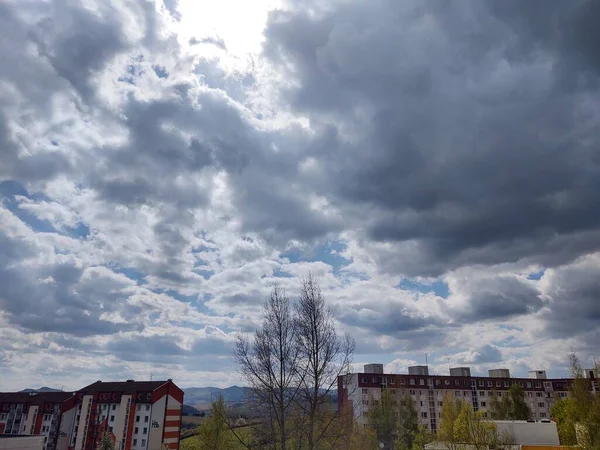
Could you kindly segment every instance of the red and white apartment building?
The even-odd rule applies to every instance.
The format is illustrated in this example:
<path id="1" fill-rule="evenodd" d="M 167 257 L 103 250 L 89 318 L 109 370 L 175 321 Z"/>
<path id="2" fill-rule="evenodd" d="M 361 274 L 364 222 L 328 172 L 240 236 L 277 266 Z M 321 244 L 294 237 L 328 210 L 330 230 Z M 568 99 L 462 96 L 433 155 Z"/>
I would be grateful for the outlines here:
<path id="1" fill-rule="evenodd" d="M 98 381 L 75 392 L 11 393 L 0 393 L 0 433 L 45 436 L 45 450 L 97 450 L 101 438 L 106 433 L 110 436 L 117 450 L 160 450 L 163 445 L 171 449 L 179 449 L 180 428 L 184 392 L 171 381 L 140 381 L 128 380 L 124 382 L 106 382 Z"/>
<path id="2" fill-rule="evenodd" d="M 507 395 L 511 385 L 516 384 L 523 388 L 526 400 L 532 410 L 532 419 L 541 421 L 550 420 L 550 410 L 556 399 L 568 397 L 571 378 L 547 379 L 545 371 L 540 370 L 529 372 L 529 378 L 511 378 L 508 369 L 496 369 L 488 371 L 489 377 L 471 376 L 469 367 L 450 368 L 450 375 L 429 375 L 428 366 L 419 366 L 409 367 L 409 374 L 383 374 L 383 364 L 369 364 L 364 366 L 364 372 L 338 376 L 338 408 L 341 414 L 353 414 L 355 420 L 363 427 L 367 426 L 369 408 L 380 401 L 383 390 L 388 390 L 397 402 L 409 395 L 417 411 L 420 423 L 435 432 L 438 428 L 442 413 L 444 399 L 451 398 L 471 403 L 475 411 L 480 411 L 487 417 L 490 400 L 493 396 L 500 397 Z M 592 370 L 586 370 L 585 375 L 590 381 L 590 388 L 596 392 L 600 392 L 598 373 Z"/>

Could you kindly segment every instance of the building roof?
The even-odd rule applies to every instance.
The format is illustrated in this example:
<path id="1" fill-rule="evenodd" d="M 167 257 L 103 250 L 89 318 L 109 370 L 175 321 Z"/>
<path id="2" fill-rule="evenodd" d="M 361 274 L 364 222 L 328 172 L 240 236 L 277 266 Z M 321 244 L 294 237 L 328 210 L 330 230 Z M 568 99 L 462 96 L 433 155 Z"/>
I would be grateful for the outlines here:
<path id="1" fill-rule="evenodd" d="M 133 380 L 109 382 L 104 382 L 100 380 L 79 390 L 76 392 L 83 394 L 92 394 L 98 392 L 115 392 L 125 394 L 132 394 L 138 392 L 148 392 L 153 391 L 170 382 L 170 380 L 164 381 L 137 381 Z"/>
<path id="2" fill-rule="evenodd" d="M 0 403 L 25 403 L 30 404 L 61 403 L 74 395 L 72 392 L 66 392 L 58 391 L 56 392 L 14 392 L 0 393 Z"/>

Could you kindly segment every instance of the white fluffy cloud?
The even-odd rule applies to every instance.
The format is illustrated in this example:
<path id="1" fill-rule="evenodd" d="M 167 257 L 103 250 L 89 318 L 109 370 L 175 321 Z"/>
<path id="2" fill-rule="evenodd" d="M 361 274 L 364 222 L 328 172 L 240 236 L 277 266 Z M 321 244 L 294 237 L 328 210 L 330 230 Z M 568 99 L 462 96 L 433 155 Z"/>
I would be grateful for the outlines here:
<path id="1" fill-rule="evenodd" d="M 600 64 L 593 37 L 598 9 L 593 2 L 551 2 L 542 10 L 517 2 L 469 2 L 444 6 L 414 2 L 263 1 L 242 14 L 234 1 L 218 7 L 191 1 L 8 1 L 0 3 L 0 249 L 0 388 L 13 389 L 42 384 L 74 388 L 99 378 L 172 377 L 182 385 L 239 383 L 230 353 L 235 333 L 252 331 L 258 324 L 262 302 L 275 282 L 296 296 L 300 278 L 310 271 L 318 277 L 341 330 L 355 335 L 359 361 L 387 363 L 388 370 L 403 370 L 427 353 L 435 371 L 444 371 L 448 362 L 472 365 L 477 372 L 501 364 L 517 372 L 540 367 L 561 375 L 568 350 L 578 350 L 584 360 L 591 358 L 599 338 L 598 282 L 600 239 L 598 113 Z"/>

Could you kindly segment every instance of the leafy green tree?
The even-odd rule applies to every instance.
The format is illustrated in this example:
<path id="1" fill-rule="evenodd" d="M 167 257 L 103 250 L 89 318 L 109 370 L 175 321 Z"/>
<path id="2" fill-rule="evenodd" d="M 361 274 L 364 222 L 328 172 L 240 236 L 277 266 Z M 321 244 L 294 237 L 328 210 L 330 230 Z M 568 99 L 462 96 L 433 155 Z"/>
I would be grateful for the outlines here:
<path id="1" fill-rule="evenodd" d="M 240 443 L 231 429 L 227 419 L 227 412 L 224 403 L 223 398 L 219 396 L 217 400 L 212 403 L 210 417 L 203 421 L 198 428 L 197 439 L 198 443 L 197 450 L 231 450 L 240 448 Z"/>
<path id="2" fill-rule="evenodd" d="M 418 419 L 418 415 L 413 403 L 410 395 L 406 394 L 404 398 L 400 402 L 397 414 L 398 418 L 396 424 L 396 435 L 395 450 L 408 450 L 412 448 L 418 436 L 422 441 L 426 440 L 422 429 L 419 428 Z"/>
<path id="3" fill-rule="evenodd" d="M 114 443 L 113 445 L 112 439 L 109 434 L 105 433 L 104 433 L 101 438 L 100 445 L 100 450 L 114 450 Z"/>
<path id="4" fill-rule="evenodd" d="M 469 403 L 463 403 L 454 425 L 455 436 L 458 441 L 462 443 L 471 445 L 476 449 L 486 450 L 491 447 L 498 448 L 499 446 L 509 444 L 508 439 L 499 435 L 495 423 L 486 420 L 481 412 L 475 412 Z"/>
<path id="5" fill-rule="evenodd" d="M 570 369 L 573 381 L 570 387 L 570 398 L 559 400 L 552 408 L 551 413 L 556 421 L 562 445 L 573 445 L 577 443 L 582 450 L 600 450 L 600 396 L 595 394 L 591 390 L 590 380 L 585 378 L 583 370 L 577 355 L 571 354 L 569 358 Z"/>
<path id="6" fill-rule="evenodd" d="M 419 425 L 418 430 L 414 437 L 411 448 L 411 450 L 425 450 L 425 446 L 431 442 L 433 442 L 435 437 L 434 436 L 425 425 Z"/>
<path id="7" fill-rule="evenodd" d="M 396 422 L 397 406 L 393 395 L 387 390 L 383 390 L 380 399 L 369 398 L 370 407 L 367 416 L 369 426 L 375 431 L 378 441 L 383 443 L 387 446 L 391 445 L 395 437 L 396 431 Z"/>
<path id="8" fill-rule="evenodd" d="M 440 426 L 437 434 L 437 438 L 444 446 L 448 450 L 457 450 L 461 445 L 460 437 L 455 427 L 455 424 L 461 411 L 463 402 L 454 399 L 451 395 L 447 393 L 444 398 Z"/>
<path id="9" fill-rule="evenodd" d="M 573 403 L 573 399 L 568 398 L 562 399 L 559 398 L 553 405 L 550 413 L 552 418 L 556 421 L 560 442 L 562 445 L 575 446 L 577 443 L 575 424 L 571 418 L 571 411 L 575 406 Z"/>
<path id="10" fill-rule="evenodd" d="M 493 395 L 489 403 L 490 404 L 490 408 L 489 412 L 491 417 L 496 420 L 528 420 L 531 416 L 531 411 L 525 399 L 525 392 L 519 385 L 513 384 L 508 391 L 508 395 L 504 395 L 499 401 L 497 395 Z"/>

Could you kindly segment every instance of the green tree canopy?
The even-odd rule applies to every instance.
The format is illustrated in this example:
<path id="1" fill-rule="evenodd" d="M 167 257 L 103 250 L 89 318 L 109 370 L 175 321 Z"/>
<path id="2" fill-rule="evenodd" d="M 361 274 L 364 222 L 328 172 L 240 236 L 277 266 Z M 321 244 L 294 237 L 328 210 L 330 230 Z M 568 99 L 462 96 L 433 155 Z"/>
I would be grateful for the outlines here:
<path id="1" fill-rule="evenodd" d="M 514 384 L 510 388 L 507 395 L 502 396 L 502 400 L 498 400 L 497 395 L 494 395 L 489 402 L 489 412 L 492 419 L 499 420 L 528 420 L 531 416 L 531 411 L 525 399 L 525 392 L 521 386 Z"/>

